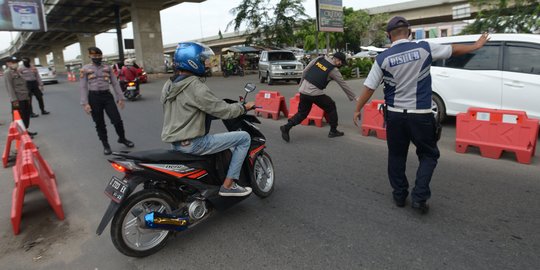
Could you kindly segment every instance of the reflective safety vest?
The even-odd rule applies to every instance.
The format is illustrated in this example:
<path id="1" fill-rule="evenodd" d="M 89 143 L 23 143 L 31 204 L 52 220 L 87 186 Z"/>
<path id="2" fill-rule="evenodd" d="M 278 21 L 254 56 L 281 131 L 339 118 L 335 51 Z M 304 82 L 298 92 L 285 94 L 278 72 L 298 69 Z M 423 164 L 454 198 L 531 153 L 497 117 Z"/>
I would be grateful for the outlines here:
<path id="1" fill-rule="evenodd" d="M 331 63 L 326 60 L 325 57 L 319 57 L 309 70 L 306 71 L 305 80 L 306 80 L 318 88 L 324 90 L 327 86 L 329 82 L 328 78 L 331 71 L 335 66 Z"/>

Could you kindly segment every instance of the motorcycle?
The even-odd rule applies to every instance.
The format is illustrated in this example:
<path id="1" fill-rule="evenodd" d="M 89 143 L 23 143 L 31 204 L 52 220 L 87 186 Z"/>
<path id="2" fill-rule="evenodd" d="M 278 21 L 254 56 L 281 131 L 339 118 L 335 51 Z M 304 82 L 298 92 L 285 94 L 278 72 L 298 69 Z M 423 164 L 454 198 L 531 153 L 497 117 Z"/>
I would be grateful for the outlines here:
<path id="1" fill-rule="evenodd" d="M 100 236 L 112 218 L 110 233 L 113 244 L 123 254 L 133 257 L 143 257 L 153 254 L 165 246 L 168 239 L 173 233 L 186 230 L 205 220 L 215 212 L 227 209 L 249 197 L 224 197 L 219 195 L 219 189 L 225 178 L 232 154 L 229 149 L 212 155 L 198 156 L 165 150 L 150 150 L 127 153 L 112 153 L 115 157 L 108 160 L 113 168 L 125 174 L 121 179 L 113 176 L 105 188 L 105 193 L 111 201 L 96 231 Z M 269 197 L 274 189 L 274 167 L 270 156 L 265 150 L 265 137 L 254 123 L 260 123 L 256 116 L 245 114 L 236 118 L 222 120 L 228 131 L 244 130 L 251 135 L 251 146 L 243 163 L 238 185 L 251 186 L 254 194 L 261 198 Z M 255 84 L 246 84 L 244 102 L 247 94 L 255 90 Z M 229 103 L 238 102 L 228 99 L 224 100 Z"/>
<path id="2" fill-rule="evenodd" d="M 140 93 L 139 83 L 138 79 L 133 80 L 135 81 L 131 81 L 123 82 L 121 86 L 122 86 L 122 90 L 125 97 L 127 99 L 131 101 L 135 101 L 137 99 L 141 96 Z"/>
<path id="3" fill-rule="evenodd" d="M 244 76 L 244 71 L 242 67 L 238 64 L 232 61 L 233 60 L 228 60 L 226 64 L 223 72 L 223 76 L 226 77 L 233 75 Z"/>

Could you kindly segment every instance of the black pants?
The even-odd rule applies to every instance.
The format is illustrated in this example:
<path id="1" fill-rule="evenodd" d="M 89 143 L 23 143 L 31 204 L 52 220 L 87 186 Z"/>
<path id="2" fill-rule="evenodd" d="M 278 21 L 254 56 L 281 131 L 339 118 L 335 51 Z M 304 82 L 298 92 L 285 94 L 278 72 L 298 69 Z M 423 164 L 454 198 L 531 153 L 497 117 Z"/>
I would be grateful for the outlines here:
<path id="1" fill-rule="evenodd" d="M 26 129 L 30 128 L 29 127 L 30 121 L 30 113 L 31 115 L 29 101 L 27 100 L 20 100 L 22 101 L 18 101 L 18 107 L 14 107 L 12 104 L 12 120 L 13 118 L 13 111 L 15 110 L 19 110 L 20 115 Z"/>
<path id="2" fill-rule="evenodd" d="M 108 91 L 89 91 L 89 104 L 92 110 L 91 113 L 93 120 L 96 125 L 95 127 L 99 138 L 104 145 L 108 145 L 107 131 L 105 121 L 104 113 L 106 113 L 115 129 L 118 136 L 121 140 L 125 139 L 125 133 L 122 120 L 116 104 L 114 98 L 111 93 L 107 90 Z"/>
<path id="3" fill-rule="evenodd" d="M 40 109 L 42 113 L 45 111 L 42 91 L 40 90 L 37 81 L 27 81 L 27 86 L 29 90 L 29 94 L 30 100 L 29 99 L 30 110 L 31 114 L 35 114 L 34 113 L 32 106 L 32 96 L 35 96 L 38 101 Z"/>
<path id="4" fill-rule="evenodd" d="M 419 161 L 419 166 L 417 170 L 416 177 L 415 186 L 412 191 L 411 196 L 413 201 L 420 202 L 428 200 L 431 194 L 429 185 L 440 154 L 438 149 L 435 134 L 436 132 L 435 119 L 432 113 L 424 114 L 401 113 L 388 111 L 387 124 L 388 166 L 388 172 L 390 183 L 393 189 L 393 197 L 399 200 L 407 197 L 409 184 L 405 173 L 408 150 L 411 140 L 416 147 L 416 151 Z"/>
<path id="5" fill-rule="evenodd" d="M 298 111 L 293 117 L 288 120 L 289 127 L 291 127 L 299 124 L 305 119 L 306 119 L 310 112 L 313 104 L 315 104 L 321 108 L 327 114 L 329 123 L 332 129 L 337 128 L 338 124 L 338 117 L 335 103 L 328 95 L 311 96 L 300 93 L 300 99 L 298 107 Z"/>

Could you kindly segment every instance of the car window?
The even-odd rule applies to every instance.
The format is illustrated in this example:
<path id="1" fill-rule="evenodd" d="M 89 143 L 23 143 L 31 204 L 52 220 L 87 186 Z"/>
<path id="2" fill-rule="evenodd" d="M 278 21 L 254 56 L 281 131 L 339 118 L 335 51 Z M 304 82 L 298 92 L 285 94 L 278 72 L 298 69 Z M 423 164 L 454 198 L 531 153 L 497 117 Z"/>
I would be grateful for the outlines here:
<path id="1" fill-rule="evenodd" d="M 269 61 L 273 61 L 290 60 L 296 60 L 296 58 L 292 52 L 270 52 L 269 55 Z"/>
<path id="2" fill-rule="evenodd" d="M 498 70 L 499 68 L 500 48 L 500 44 L 486 44 L 485 46 L 477 50 L 467 54 L 455 57 L 448 58 L 445 62 L 445 66 L 451 68 L 465 69 L 472 70 Z"/>
<path id="3" fill-rule="evenodd" d="M 520 43 L 508 43 L 505 47 L 503 70 L 507 71 L 524 73 L 535 74 L 540 75 L 540 46 L 536 46 L 532 44 Z"/>

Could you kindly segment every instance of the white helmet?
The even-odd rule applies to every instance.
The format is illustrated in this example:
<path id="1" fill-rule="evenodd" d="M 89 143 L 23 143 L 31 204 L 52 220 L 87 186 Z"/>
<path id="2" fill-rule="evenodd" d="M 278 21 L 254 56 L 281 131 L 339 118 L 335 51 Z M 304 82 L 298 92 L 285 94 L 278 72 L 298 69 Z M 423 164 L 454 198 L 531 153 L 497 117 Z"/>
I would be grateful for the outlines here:
<path id="1" fill-rule="evenodd" d="M 129 66 L 133 66 L 134 60 L 132 59 L 125 59 L 124 61 L 124 65 Z"/>

